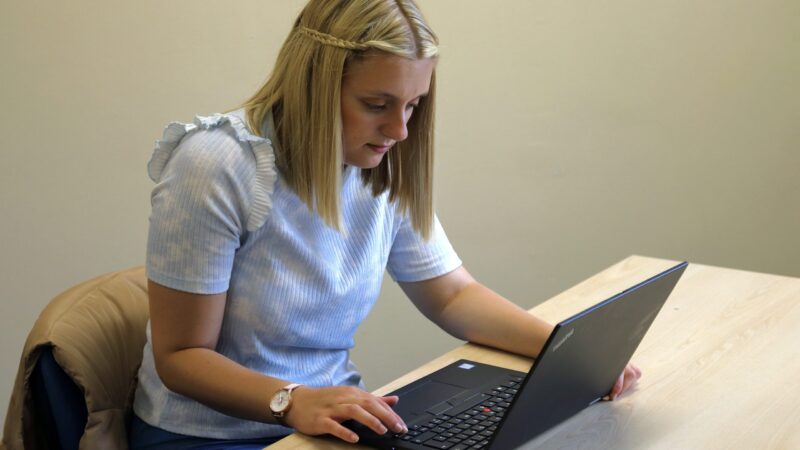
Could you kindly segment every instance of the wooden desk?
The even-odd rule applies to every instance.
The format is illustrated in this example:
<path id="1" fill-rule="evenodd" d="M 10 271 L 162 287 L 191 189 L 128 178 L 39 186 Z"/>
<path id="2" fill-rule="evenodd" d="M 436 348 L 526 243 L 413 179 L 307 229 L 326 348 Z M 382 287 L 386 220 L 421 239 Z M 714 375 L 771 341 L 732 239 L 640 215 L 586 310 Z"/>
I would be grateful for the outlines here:
<path id="1" fill-rule="evenodd" d="M 634 392 L 615 401 L 598 403 L 527 444 L 522 448 L 695 449 L 763 449 L 767 448 L 800 449 L 800 279 L 690 264 L 634 356 L 634 361 L 643 369 L 643 376 Z M 536 315 L 555 323 L 675 264 L 671 261 L 632 256 L 532 309 Z M 467 343 L 375 391 L 383 395 L 462 357 L 527 372 L 532 362 L 528 359 Z M 269 447 L 276 450 L 305 448 L 354 450 L 353 446 L 295 434 Z"/>

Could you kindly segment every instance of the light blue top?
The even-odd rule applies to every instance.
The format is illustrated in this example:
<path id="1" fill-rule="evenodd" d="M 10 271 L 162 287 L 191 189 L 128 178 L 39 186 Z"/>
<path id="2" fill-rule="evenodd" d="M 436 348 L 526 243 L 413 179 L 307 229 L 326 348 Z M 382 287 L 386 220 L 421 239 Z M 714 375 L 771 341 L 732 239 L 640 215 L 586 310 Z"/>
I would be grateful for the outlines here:
<path id="1" fill-rule="evenodd" d="M 272 142 L 249 133 L 240 110 L 229 114 L 195 118 L 194 124 L 169 124 L 148 166 L 151 178 L 157 183 L 153 191 L 146 265 L 148 279 L 177 290 L 203 294 L 227 292 L 226 310 L 216 350 L 230 359 L 261 373 L 311 386 L 351 385 L 362 386 L 360 375 L 349 359 L 354 333 L 378 297 L 385 269 L 397 281 L 419 281 L 443 275 L 462 265 L 437 220 L 430 241 L 424 241 L 385 193 L 375 198 L 363 184 L 357 167 L 344 170 L 341 202 L 342 232 L 331 229 L 294 194 L 275 168 Z M 239 419 L 218 412 L 167 389 L 155 372 L 149 327 L 134 405 L 135 413 L 147 423 L 175 433 L 214 438 L 252 438 L 287 434 L 289 428 Z M 272 135 L 268 124 L 264 135 Z"/>

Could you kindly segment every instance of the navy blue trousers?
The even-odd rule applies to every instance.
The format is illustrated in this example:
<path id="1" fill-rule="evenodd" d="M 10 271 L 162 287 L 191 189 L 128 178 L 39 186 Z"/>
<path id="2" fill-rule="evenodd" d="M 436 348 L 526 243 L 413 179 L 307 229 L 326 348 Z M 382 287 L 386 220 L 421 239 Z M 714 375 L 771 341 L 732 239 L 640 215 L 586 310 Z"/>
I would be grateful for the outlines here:
<path id="1" fill-rule="evenodd" d="M 231 440 L 202 438 L 172 433 L 148 424 L 134 414 L 129 429 L 129 440 L 130 450 L 252 450 L 260 450 L 285 436 L 255 439 L 241 439 Z"/>

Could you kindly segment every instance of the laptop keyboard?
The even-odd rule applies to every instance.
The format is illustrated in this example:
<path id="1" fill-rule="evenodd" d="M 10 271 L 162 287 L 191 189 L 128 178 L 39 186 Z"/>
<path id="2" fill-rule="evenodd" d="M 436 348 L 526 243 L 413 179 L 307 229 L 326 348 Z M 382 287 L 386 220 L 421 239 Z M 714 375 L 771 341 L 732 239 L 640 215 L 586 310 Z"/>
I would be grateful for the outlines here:
<path id="1" fill-rule="evenodd" d="M 517 393 L 519 386 L 523 379 L 519 377 L 512 377 L 506 381 L 484 392 L 476 402 L 470 402 L 453 408 L 425 423 L 409 426 L 409 432 L 397 438 L 436 449 L 451 450 L 481 449 L 487 446 L 506 410 Z"/>

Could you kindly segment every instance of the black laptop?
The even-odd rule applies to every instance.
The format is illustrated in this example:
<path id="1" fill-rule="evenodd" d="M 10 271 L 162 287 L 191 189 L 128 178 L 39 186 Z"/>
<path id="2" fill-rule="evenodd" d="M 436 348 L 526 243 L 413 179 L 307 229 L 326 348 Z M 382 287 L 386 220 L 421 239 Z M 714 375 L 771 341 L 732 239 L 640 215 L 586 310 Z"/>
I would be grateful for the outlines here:
<path id="1" fill-rule="evenodd" d="M 683 262 L 557 324 L 529 372 L 525 373 L 466 360 L 460 360 L 391 393 L 401 398 L 395 409 L 409 427 L 409 433 L 402 435 L 377 435 L 365 426 L 352 421 L 344 423 L 360 435 L 359 443 L 377 448 L 425 450 L 436 449 L 452 450 L 481 449 L 503 450 L 516 448 L 607 396 L 688 264 Z"/>

